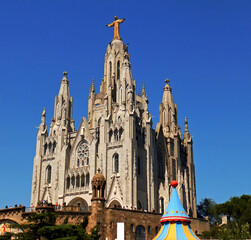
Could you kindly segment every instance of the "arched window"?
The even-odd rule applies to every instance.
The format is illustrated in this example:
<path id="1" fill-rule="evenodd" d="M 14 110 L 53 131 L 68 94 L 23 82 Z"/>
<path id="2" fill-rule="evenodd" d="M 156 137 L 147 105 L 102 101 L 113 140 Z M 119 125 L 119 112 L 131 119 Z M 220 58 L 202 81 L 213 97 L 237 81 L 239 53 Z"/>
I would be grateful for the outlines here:
<path id="1" fill-rule="evenodd" d="M 69 189 L 70 187 L 70 177 L 68 175 L 66 182 L 66 189 Z"/>
<path id="2" fill-rule="evenodd" d="M 49 153 L 51 153 L 52 147 L 51 141 L 49 144 Z"/>
<path id="3" fill-rule="evenodd" d="M 157 155 L 158 167 L 158 177 L 163 180 L 164 180 L 165 176 L 165 169 L 164 158 L 161 150 L 160 147 L 157 151 Z"/>
<path id="4" fill-rule="evenodd" d="M 112 139 L 112 135 L 113 133 L 111 129 L 109 132 L 109 141 L 110 143 Z"/>
<path id="5" fill-rule="evenodd" d="M 74 189 L 75 186 L 75 176 L 73 175 L 71 179 L 71 184 Z"/>
<path id="6" fill-rule="evenodd" d="M 80 164 L 79 159 L 78 158 L 77 163 L 78 168 Z"/>
<path id="7" fill-rule="evenodd" d="M 116 154 L 114 156 L 114 171 L 115 173 L 119 173 L 119 156 L 120 155 Z"/>
<path id="8" fill-rule="evenodd" d="M 56 142 L 54 140 L 53 144 L 53 148 L 52 149 L 53 153 L 55 153 L 56 147 Z"/>
<path id="9" fill-rule="evenodd" d="M 146 239 L 145 232 L 145 227 L 141 226 L 143 225 L 138 225 L 135 230 L 135 240 L 141 240 Z"/>
<path id="10" fill-rule="evenodd" d="M 118 61 L 117 64 L 117 80 L 121 79 L 120 78 L 120 61 Z"/>
<path id="11" fill-rule="evenodd" d="M 90 178 L 90 174 L 88 172 L 86 175 L 86 186 L 89 186 Z"/>
<path id="12" fill-rule="evenodd" d="M 134 230 L 134 226 L 135 225 L 131 224 L 131 232 L 135 231 Z"/>
<path id="13" fill-rule="evenodd" d="M 44 155 L 46 155 L 47 147 L 47 143 L 45 143 L 44 148 Z"/>
<path id="14" fill-rule="evenodd" d="M 142 206 L 141 201 L 139 199 L 137 202 L 137 208 L 138 210 L 142 210 L 143 209 Z"/>
<path id="15" fill-rule="evenodd" d="M 77 151 L 77 165 L 79 160 L 79 164 L 81 163 L 82 166 L 90 164 L 89 163 L 89 147 L 87 143 L 88 142 L 83 142 L 79 147 Z"/>
<path id="16" fill-rule="evenodd" d="M 81 187 L 84 187 L 85 185 L 85 175 L 83 173 L 81 176 Z"/>
<path id="17" fill-rule="evenodd" d="M 137 167 L 137 174 L 140 175 L 141 173 L 141 160 L 138 156 Z"/>
<path id="18" fill-rule="evenodd" d="M 100 117 L 97 124 L 96 135 L 98 143 L 99 145 L 100 139 L 100 127 L 101 123 L 101 119 Z"/>
<path id="19" fill-rule="evenodd" d="M 80 187 L 80 177 L 81 176 L 77 175 L 76 180 L 76 187 Z"/>
<path id="20" fill-rule="evenodd" d="M 121 127 L 119 130 L 119 141 L 123 140 L 122 139 L 123 129 Z"/>
<path id="21" fill-rule="evenodd" d="M 162 196 L 159 201 L 160 206 L 159 207 L 160 209 L 160 213 L 163 214 L 164 212 L 164 200 Z"/>
<path id="22" fill-rule="evenodd" d="M 122 104 L 123 100 L 123 95 L 122 86 L 120 89 L 120 104 Z"/>
<path id="23" fill-rule="evenodd" d="M 109 65 L 109 77 L 112 77 L 112 62 L 110 60 Z"/>
<path id="24" fill-rule="evenodd" d="M 51 183 L 51 167 L 49 164 L 46 169 L 46 183 L 49 184 Z"/>
<path id="25" fill-rule="evenodd" d="M 118 133 L 117 129 L 115 129 L 114 134 L 114 140 L 115 142 L 118 141 Z"/>

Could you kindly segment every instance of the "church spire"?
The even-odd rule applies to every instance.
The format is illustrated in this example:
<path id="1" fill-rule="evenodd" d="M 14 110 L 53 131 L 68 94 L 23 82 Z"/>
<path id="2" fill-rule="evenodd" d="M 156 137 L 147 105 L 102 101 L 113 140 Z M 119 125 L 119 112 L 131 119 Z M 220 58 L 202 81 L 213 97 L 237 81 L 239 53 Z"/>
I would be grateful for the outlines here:
<path id="1" fill-rule="evenodd" d="M 175 133 L 178 128 L 177 117 L 177 107 L 175 103 L 174 102 L 172 94 L 172 89 L 169 84 L 170 80 L 167 78 L 166 77 L 165 83 L 166 83 L 163 89 L 163 95 L 162 102 L 160 105 L 160 110 L 159 108 L 160 114 L 160 121 L 164 129 L 164 132 L 168 133 L 171 129 L 171 132 Z"/>
<path id="2" fill-rule="evenodd" d="M 166 77 L 165 82 L 166 83 L 163 89 L 163 97 L 162 102 L 165 104 L 174 105 L 174 103 L 172 93 L 172 89 L 169 84 L 170 80 L 167 78 Z"/>
<path id="3" fill-rule="evenodd" d="M 55 97 L 54 117 L 53 121 L 55 121 L 57 125 L 61 125 L 63 127 L 67 127 L 68 131 L 72 131 L 74 127 L 72 116 L 72 109 L 73 99 L 70 95 L 69 85 L 68 74 L 65 70 L 63 73 L 63 77 L 61 80 L 60 88 L 59 91 L 58 96 Z"/>
<path id="4" fill-rule="evenodd" d="M 184 120 L 185 127 L 185 131 L 183 135 L 183 139 L 187 142 L 191 141 L 191 137 L 188 127 L 188 121 L 186 116 L 185 118 L 185 122 Z"/>

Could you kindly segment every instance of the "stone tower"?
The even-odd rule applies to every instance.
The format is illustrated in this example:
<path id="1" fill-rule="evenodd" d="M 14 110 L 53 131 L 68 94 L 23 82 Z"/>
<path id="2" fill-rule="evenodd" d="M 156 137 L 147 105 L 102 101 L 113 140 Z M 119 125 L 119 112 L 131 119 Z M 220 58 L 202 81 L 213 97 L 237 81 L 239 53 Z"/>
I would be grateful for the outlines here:
<path id="1" fill-rule="evenodd" d="M 54 114 L 48 132 L 45 120 L 45 110 L 43 110 L 41 123 L 37 135 L 36 154 L 34 160 L 31 202 L 35 204 L 40 200 L 46 200 L 53 203 L 82 206 L 91 206 L 92 190 L 90 181 L 99 168 L 106 179 L 106 186 L 104 194 L 105 199 L 105 206 L 114 207 L 126 206 L 163 212 L 169 200 L 169 183 L 176 178 L 180 184 L 177 190 L 184 206 L 191 216 L 196 217 L 196 199 L 192 141 L 188 128 L 187 118 L 185 122 L 185 132 L 182 138 L 177 116 L 177 107 L 173 100 L 172 91 L 167 78 L 163 91 L 163 98 L 159 107 L 160 119 L 154 131 L 151 116 L 148 110 L 148 97 L 143 83 L 142 93 L 136 94 L 136 82 L 133 78 L 128 47 L 120 37 L 114 39 L 107 47 L 104 60 L 104 76 L 101 82 L 99 91 L 95 90 L 94 79 L 91 85 L 88 100 L 88 118 L 83 117 L 78 130 L 75 130 L 72 115 L 73 101 L 69 91 L 69 81 L 64 71 L 59 92 L 55 99 Z"/>

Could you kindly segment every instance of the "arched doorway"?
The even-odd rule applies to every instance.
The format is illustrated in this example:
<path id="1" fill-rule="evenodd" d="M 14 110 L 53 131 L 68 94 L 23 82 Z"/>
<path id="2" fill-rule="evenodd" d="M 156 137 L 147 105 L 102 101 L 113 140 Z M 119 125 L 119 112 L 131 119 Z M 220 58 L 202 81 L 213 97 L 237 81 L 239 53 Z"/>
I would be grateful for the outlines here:
<path id="1" fill-rule="evenodd" d="M 145 227 L 141 226 L 143 225 L 139 225 L 136 227 L 135 234 L 135 240 L 144 240 L 146 239 L 145 232 Z"/>
<path id="2" fill-rule="evenodd" d="M 121 204 L 116 200 L 114 200 L 109 204 L 109 208 L 122 208 Z"/>
<path id="3" fill-rule="evenodd" d="M 77 197 L 73 199 L 68 203 L 68 204 L 67 208 L 71 208 L 68 210 L 79 211 L 88 211 L 88 205 L 86 201 L 83 198 Z"/>

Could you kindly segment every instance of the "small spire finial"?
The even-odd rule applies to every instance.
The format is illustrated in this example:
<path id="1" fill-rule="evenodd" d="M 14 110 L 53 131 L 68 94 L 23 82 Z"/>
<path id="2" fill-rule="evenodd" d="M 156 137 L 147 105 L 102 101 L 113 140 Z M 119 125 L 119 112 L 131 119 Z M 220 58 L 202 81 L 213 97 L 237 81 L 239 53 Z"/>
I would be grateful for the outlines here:
<path id="1" fill-rule="evenodd" d="M 94 78 L 94 76 L 92 80 L 91 91 L 94 92 L 95 92 L 95 87 Z"/>
<path id="2" fill-rule="evenodd" d="M 165 80 L 166 84 L 169 84 L 170 81 L 167 77 Z"/>
<path id="3" fill-rule="evenodd" d="M 69 72 L 65 71 L 63 73 L 63 79 L 62 77 L 63 82 L 68 82 L 68 78 L 67 77 L 68 73 Z"/>
<path id="4" fill-rule="evenodd" d="M 188 121 L 186 116 L 185 119 L 185 132 L 188 132 Z"/>
<path id="5" fill-rule="evenodd" d="M 45 123 L 46 111 L 44 107 L 43 109 L 41 118 L 41 122 L 44 123 Z"/>
<path id="6" fill-rule="evenodd" d="M 101 171 L 101 169 L 99 167 L 97 170 L 97 173 L 100 173 Z"/>
<path id="7" fill-rule="evenodd" d="M 142 89 L 142 95 L 145 94 L 145 85 L 143 80 Z"/>
<path id="8" fill-rule="evenodd" d="M 139 88 L 138 96 L 141 96 L 141 92 Z"/>

